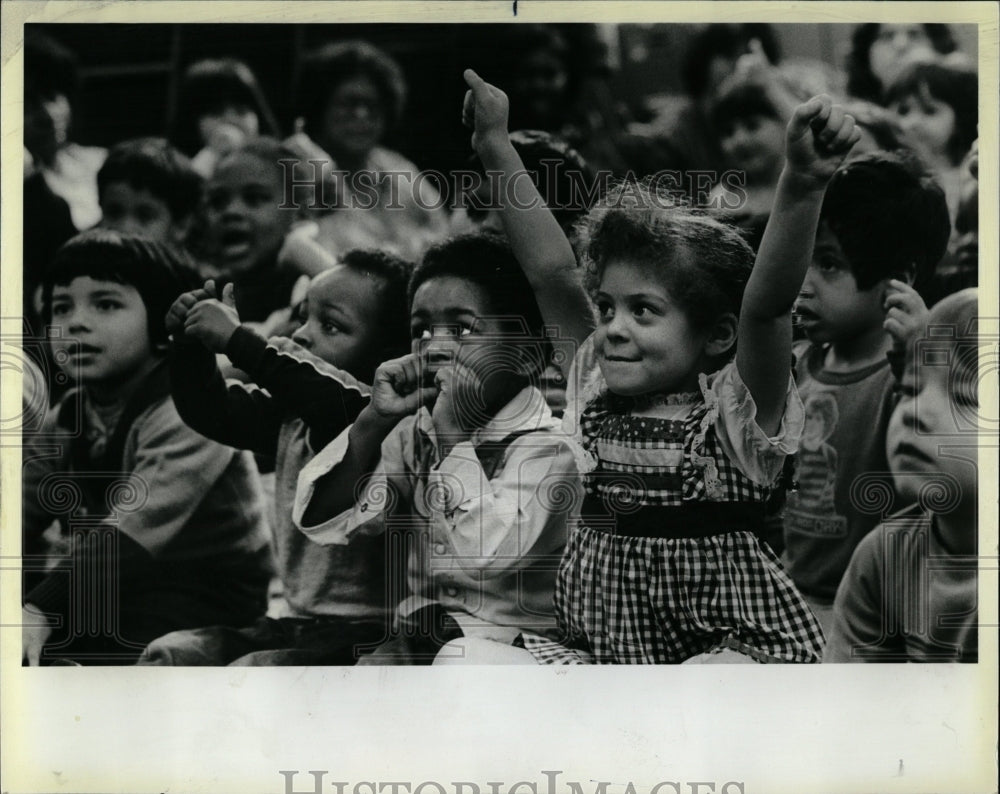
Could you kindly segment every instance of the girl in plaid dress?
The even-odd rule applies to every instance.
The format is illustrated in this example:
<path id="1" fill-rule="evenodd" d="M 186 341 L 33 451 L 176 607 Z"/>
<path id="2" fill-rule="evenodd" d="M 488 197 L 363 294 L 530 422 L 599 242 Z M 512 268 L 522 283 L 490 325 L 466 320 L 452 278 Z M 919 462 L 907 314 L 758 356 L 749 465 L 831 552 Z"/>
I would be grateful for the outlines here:
<path id="1" fill-rule="evenodd" d="M 498 194 L 508 199 L 501 212 L 506 231 L 535 291 L 546 322 L 580 343 L 569 369 L 565 429 L 577 436 L 585 452 L 585 499 L 559 569 L 556 598 L 563 642 L 523 634 L 522 643 L 538 662 L 673 663 L 688 661 L 820 661 L 822 631 L 768 546 L 758 540 L 766 499 L 778 482 L 786 455 L 796 449 L 804 413 L 791 379 L 791 309 L 808 267 L 826 183 L 859 137 L 852 118 L 823 95 L 797 107 L 786 133 L 786 162 L 758 258 L 733 229 L 701 213 L 672 206 L 652 190 L 629 182 L 610 194 L 586 219 L 583 237 L 590 292 L 599 314 L 595 321 L 571 248 L 527 179 L 516 179 L 521 163 L 506 137 L 507 98 L 469 71 L 465 118 L 474 125 L 473 143 L 486 169 L 508 175 Z"/>

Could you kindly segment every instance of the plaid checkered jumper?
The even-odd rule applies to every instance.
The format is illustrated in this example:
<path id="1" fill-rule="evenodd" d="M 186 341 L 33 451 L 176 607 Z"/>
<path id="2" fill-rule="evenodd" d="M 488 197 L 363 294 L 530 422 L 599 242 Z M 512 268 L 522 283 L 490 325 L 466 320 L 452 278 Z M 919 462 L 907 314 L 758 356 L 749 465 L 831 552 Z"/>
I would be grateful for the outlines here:
<path id="1" fill-rule="evenodd" d="M 692 402 L 689 414 L 678 420 L 631 416 L 627 402 L 606 393 L 593 399 L 580 418 L 584 446 L 597 460 L 597 467 L 584 478 L 588 496 L 578 525 L 572 529 L 557 581 L 556 606 L 564 636 L 562 643 L 525 634 L 522 643 L 541 663 L 677 663 L 696 655 L 730 648 L 762 662 L 819 662 L 824 638 L 821 628 L 769 547 L 743 524 L 715 529 L 695 526 L 673 532 L 630 532 L 634 514 L 657 515 L 655 508 L 719 507 L 723 515 L 763 505 L 771 491 L 754 483 L 730 462 L 713 428 L 718 409 L 714 396 L 703 382 L 702 394 L 685 395 Z M 587 508 L 596 498 L 611 510 L 599 516 Z"/>

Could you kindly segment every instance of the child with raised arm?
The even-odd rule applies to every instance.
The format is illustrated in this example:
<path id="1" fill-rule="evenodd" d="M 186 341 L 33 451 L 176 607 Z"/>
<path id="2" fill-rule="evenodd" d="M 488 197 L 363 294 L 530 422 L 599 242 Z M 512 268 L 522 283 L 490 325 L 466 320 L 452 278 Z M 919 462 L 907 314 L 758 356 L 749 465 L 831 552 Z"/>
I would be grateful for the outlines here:
<path id="1" fill-rule="evenodd" d="M 855 489 L 879 472 L 886 487 L 890 487 L 884 440 L 896 397 L 893 361 L 901 362 L 906 340 L 919 326 L 927 311 L 912 283 L 920 283 L 944 253 L 950 228 L 943 192 L 915 161 L 884 152 L 853 159 L 838 169 L 830 181 L 822 206 L 813 257 L 801 286 L 795 312 L 807 339 L 795 344 L 797 387 L 805 408 L 805 425 L 795 464 L 796 489 L 789 494 L 783 516 L 783 564 L 825 629 L 829 625 L 833 598 L 855 546 L 879 522 L 879 516 L 866 511 Z"/>
<path id="2" fill-rule="evenodd" d="M 584 478 L 586 495 L 578 524 L 572 528 L 558 578 L 556 601 L 563 636 L 560 643 L 526 633 L 520 639 L 542 662 L 671 663 L 693 660 L 817 662 L 822 650 L 822 631 L 768 546 L 757 540 L 766 500 L 778 482 L 786 455 L 795 450 L 804 417 L 791 377 L 791 310 L 808 263 L 826 182 L 858 137 L 853 120 L 823 95 L 796 108 L 786 134 L 786 164 L 779 181 L 774 209 L 752 273 L 753 254 L 734 229 L 627 185 L 589 213 L 586 248 L 598 317 L 596 331 L 568 244 L 543 206 L 522 212 L 512 201 L 503 212 L 505 226 L 547 321 L 581 344 L 568 377 L 568 405 L 563 428 L 577 434 L 593 461 Z M 502 92 L 467 71 L 466 117 L 475 119 L 473 143 L 487 169 L 515 175 L 520 165 L 506 135 L 507 101 Z M 529 179 L 515 184 L 530 192 Z"/>
<path id="3" fill-rule="evenodd" d="M 277 337 L 266 340 L 239 320 L 228 285 L 220 301 L 214 298 L 215 284 L 181 296 L 173 305 L 166 320 L 174 342 L 170 363 L 172 390 L 180 415 L 191 427 L 213 440 L 275 460 L 275 497 L 272 518 L 272 544 L 288 614 L 280 617 L 261 616 L 252 624 L 238 627 L 214 626 L 170 634 L 149 645 L 140 664 L 202 665 L 354 664 L 358 648 L 383 640 L 393 604 L 386 602 L 386 546 L 378 537 L 349 546 L 318 546 L 297 530 L 291 517 L 297 477 L 304 464 L 354 420 L 367 403 L 376 365 L 408 349 L 409 329 L 405 313 L 410 264 L 379 251 L 351 251 L 340 264 L 313 279 L 305 303 L 306 320 L 290 339 Z M 253 383 L 225 382 L 215 360 L 223 352 Z"/>
<path id="4" fill-rule="evenodd" d="M 553 637 L 556 627 L 553 603 L 556 569 L 565 541 L 567 514 L 579 477 L 573 445 L 563 437 L 536 383 L 548 359 L 549 346 L 535 299 L 507 243 L 490 234 L 459 236 L 430 249 L 414 272 L 409 288 L 412 353 L 384 363 L 375 374 L 371 400 L 351 426 L 301 470 L 293 518 L 305 534 L 317 543 L 353 546 L 384 533 L 403 553 L 408 593 L 400 593 L 395 636 L 361 662 L 418 665 L 436 660 L 500 663 L 533 662 L 526 652 L 510 645 L 525 630 Z"/>

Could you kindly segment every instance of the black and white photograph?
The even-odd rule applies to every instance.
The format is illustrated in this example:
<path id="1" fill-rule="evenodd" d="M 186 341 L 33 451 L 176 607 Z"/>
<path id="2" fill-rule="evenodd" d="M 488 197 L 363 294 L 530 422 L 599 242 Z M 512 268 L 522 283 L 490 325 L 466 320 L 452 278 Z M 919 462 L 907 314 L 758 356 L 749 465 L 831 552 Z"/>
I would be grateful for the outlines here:
<path id="1" fill-rule="evenodd" d="M 997 786 L 998 227 L 998 7 L 990 3 L 352 2 L 17 2 L 3 4 L 1 536 L 2 792 L 275 792 L 279 794 L 752 794 L 779 792 L 993 792 Z"/>

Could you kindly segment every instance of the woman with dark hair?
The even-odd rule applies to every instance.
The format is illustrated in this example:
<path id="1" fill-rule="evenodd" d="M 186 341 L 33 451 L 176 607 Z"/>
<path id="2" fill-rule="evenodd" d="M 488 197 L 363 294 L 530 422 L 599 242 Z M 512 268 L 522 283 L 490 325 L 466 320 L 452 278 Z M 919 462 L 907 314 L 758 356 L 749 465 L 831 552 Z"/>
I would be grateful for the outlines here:
<path id="1" fill-rule="evenodd" d="M 237 148 L 247 140 L 259 135 L 278 136 L 278 124 L 254 74 L 246 64 L 234 58 L 200 60 L 187 68 L 181 82 L 175 115 L 171 125 L 171 142 L 180 150 L 192 158 L 193 165 L 203 177 L 208 178 L 221 157 Z"/>
<path id="2" fill-rule="evenodd" d="M 883 104 L 885 89 L 910 63 L 931 60 L 956 51 L 956 43 L 947 24 L 890 24 L 868 23 L 857 27 L 853 33 L 851 50 L 847 60 L 848 83 L 847 88 L 851 96 Z"/>
<path id="3" fill-rule="evenodd" d="M 104 148 L 78 145 L 73 139 L 73 116 L 80 83 L 76 56 L 57 41 L 39 33 L 28 33 L 24 47 L 23 272 L 23 315 L 28 328 L 38 335 L 42 330 L 39 299 L 40 277 L 60 246 L 78 232 L 94 226 L 101 218 L 96 176 L 108 154 Z M 52 369 L 39 352 L 37 361 L 49 373 Z"/>
<path id="4" fill-rule="evenodd" d="M 327 45 L 306 56 L 299 81 L 297 133 L 290 140 L 304 151 L 315 152 L 318 147 L 326 153 L 338 178 L 337 197 L 325 196 L 325 203 L 337 209 L 319 220 L 318 242 L 334 255 L 355 248 L 379 247 L 410 259 L 418 258 L 426 247 L 446 233 L 447 217 L 439 192 L 425 179 L 418 180 L 419 169 L 402 155 L 379 145 L 384 137 L 401 119 L 407 88 L 400 67 L 389 55 L 365 41 L 345 41 Z"/>

